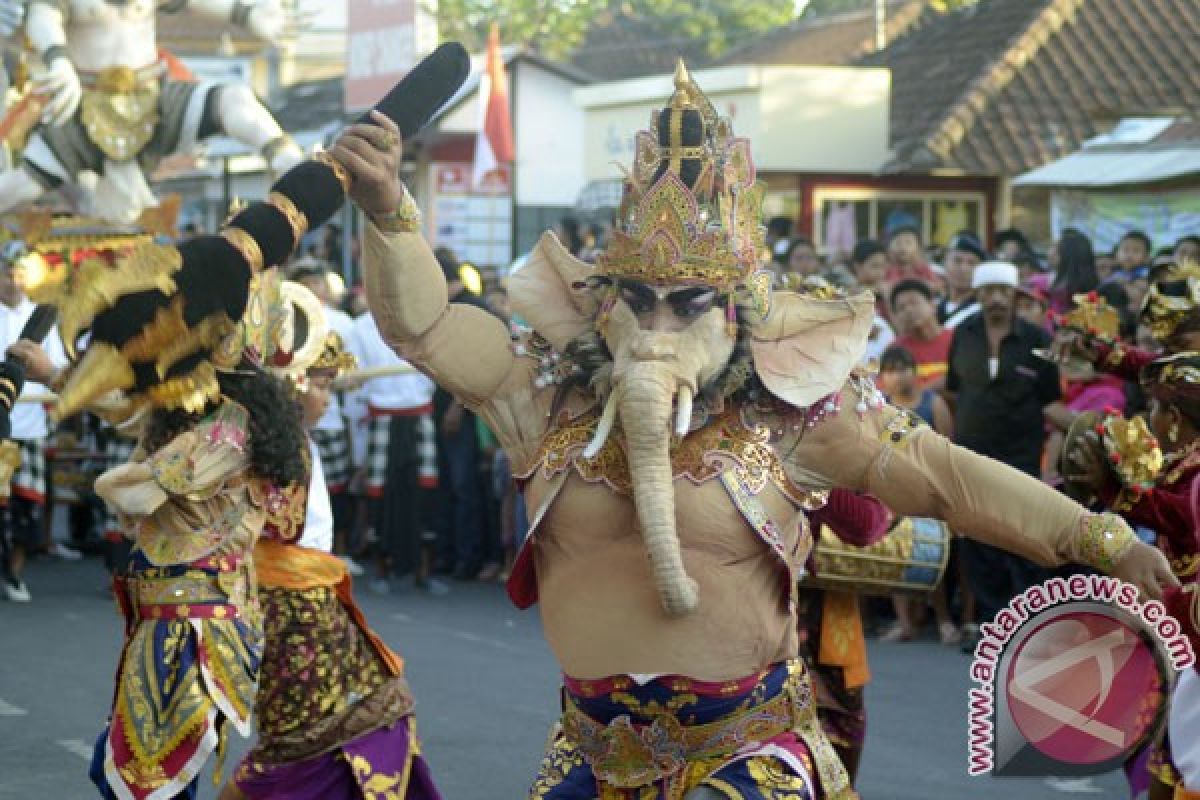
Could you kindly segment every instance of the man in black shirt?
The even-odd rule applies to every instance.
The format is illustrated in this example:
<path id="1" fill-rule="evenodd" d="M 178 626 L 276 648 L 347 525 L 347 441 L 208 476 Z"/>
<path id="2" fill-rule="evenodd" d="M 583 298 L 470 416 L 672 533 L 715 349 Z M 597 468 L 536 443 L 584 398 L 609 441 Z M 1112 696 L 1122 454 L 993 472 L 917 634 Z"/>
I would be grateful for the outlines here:
<path id="1" fill-rule="evenodd" d="M 963 321 L 956 330 L 949 352 L 946 390 L 955 407 L 954 441 L 962 446 L 1039 478 L 1045 436 L 1044 407 L 1060 399 L 1058 368 L 1033 354 L 1033 349 L 1049 347 L 1050 334 L 1015 315 L 1015 298 L 1019 274 L 1015 266 L 1002 262 L 984 262 L 975 270 L 972 286 L 983 310 Z M 989 622 L 1015 595 L 1042 579 L 1044 571 L 1027 560 L 972 540 L 960 539 L 968 579 L 976 599 L 978 619 Z"/>

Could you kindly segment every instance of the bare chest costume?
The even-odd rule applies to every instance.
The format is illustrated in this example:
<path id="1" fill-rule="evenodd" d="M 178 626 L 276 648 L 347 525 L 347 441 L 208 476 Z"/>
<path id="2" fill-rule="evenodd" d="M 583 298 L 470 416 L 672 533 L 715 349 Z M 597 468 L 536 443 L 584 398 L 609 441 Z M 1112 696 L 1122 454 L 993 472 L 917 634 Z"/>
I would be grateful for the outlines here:
<path id="1" fill-rule="evenodd" d="M 812 544 L 804 513 L 834 486 L 869 491 L 899 514 L 942 518 L 964 533 L 1049 565 L 1072 560 L 1109 568 L 1132 543 L 1130 530 L 1112 517 L 1092 515 L 1028 477 L 955 447 L 885 400 L 868 380 L 850 375 L 866 343 L 872 320 L 870 295 L 827 300 L 775 290 L 759 272 L 761 192 L 748 149 L 681 69 L 673 98 L 639 136 L 616 233 L 595 267 L 578 262 L 547 234 L 508 285 L 513 305 L 537 335 L 514 346 L 504 325 L 478 309 L 448 303 L 441 271 L 422 237 L 411 197 L 385 227 L 369 226 L 364 251 L 369 302 L 385 340 L 486 419 L 522 475 L 533 527 L 509 591 L 522 606 L 538 600 L 547 638 L 564 671 L 566 713 L 534 786 L 531 797 L 680 798 L 702 785 L 741 798 L 852 796 L 840 765 L 815 723 L 810 686 L 796 653 L 793 577 Z M 643 328 L 631 301 L 648 295 L 673 303 L 689 323 L 672 332 Z"/>

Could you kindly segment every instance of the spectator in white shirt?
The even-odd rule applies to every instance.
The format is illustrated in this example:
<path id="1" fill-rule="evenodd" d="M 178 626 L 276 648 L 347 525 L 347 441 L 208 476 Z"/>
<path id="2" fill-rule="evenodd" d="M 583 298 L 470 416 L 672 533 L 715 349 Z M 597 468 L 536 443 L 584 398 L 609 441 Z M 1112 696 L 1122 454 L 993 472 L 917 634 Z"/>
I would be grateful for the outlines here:
<path id="1" fill-rule="evenodd" d="M 11 413 L 11 438 L 20 445 L 22 463 L 14 475 L 11 496 L 0 526 L 5 543 L 3 587 L 6 598 L 15 602 L 30 602 L 31 596 L 22 576 L 27 553 L 44 544 L 43 518 L 46 490 L 46 473 L 45 444 L 49 434 L 47 414 L 41 403 L 17 401 Z M 47 394 L 46 386 L 68 362 L 57 329 L 50 332 L 42 346 L 26 341 L 18 342 L 18 337 L 37 306 L 24 294 L 22 269 L 12 262 L 18 251 L 7 247 L 0 256 L 0 346 L 22 362 L 26 370 L 26 381 L 22 396 Z M 51 553 L 74 560 L 80 554 L 52 541 Z"/>
<path id="2" fill-rule="evenodd" d="M 428 521 L 438 480 L 435 430 L 432 417 L 434 384 L 428 377 L 413 371 L 371 378 L 363 386 L 368 416 L 367 431 L 366 480 L 371 523 L 377 540 L 377 576 L 370 587 L 379 594 L 389 591 L 389 578 L 412 572 L 421 588 L 431 587 L 423 545 L 433 539 Z M 361 370 L 384 368 L 409 369 L 382 338 L 370 313 L 355 319 L 351 348 Z"/>

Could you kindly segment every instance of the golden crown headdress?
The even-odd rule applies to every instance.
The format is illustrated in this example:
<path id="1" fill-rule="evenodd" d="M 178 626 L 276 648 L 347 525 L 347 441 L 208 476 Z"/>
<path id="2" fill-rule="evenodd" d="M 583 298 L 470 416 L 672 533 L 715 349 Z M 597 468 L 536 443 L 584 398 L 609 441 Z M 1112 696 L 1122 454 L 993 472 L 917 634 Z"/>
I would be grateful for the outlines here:
<path id="1" fill-rule="evenodd" d="M 330 331 L 326 336 L 322 352 L 316 360 L 309 368 L 309 372 L 327 371 L 333 373 L 336 378 L 357 368 L 357 360 L 353 354 L 346 350 L 344 339 L 336 332 Z"/>
<path id="2" fill-rule="evenodd" d="M 617 213 L 617 227 L 606 250 L 596 260 L 600 272 L 608 277 L 660 284 L 696 284 L 714 287 L 727 295 L 743 285 L 758 268 L 763 239 L 761 220 L 764 185 L 757 183 L 748 140 L 733 137 L 731 121 L 720 117 L 680 61 L 674 77 L 675 90 L 666 107 L 652 115 L 651 130 L 639 132 L 635 138 L 635 160 L 626 178 L 623 198 Z"/>
<path id="3" fill-rule="evenodd" d="M 1142 319 L 1150 328 L 1156 340 L 1164 341 L 1172 336 L 1181 323 L 1194 314 L 1200 306 L 1200 264 L 1193 261 L 1185 261 L 1168 267 L 1165 273 L 1150 286 L 1142 312 Z"/>
<path id="4" fill-rule="evenodd" d="M 1115 341 L 1119 336 L 1120 316 L 1117 310 L 1108 304 L 1107 300 L 1096 292 L 1075 294 L 1073 298 L 1075 305 L 1072 310 L 1058 317 L 1058 321 L 1061 326 L 1104 339 L 1108 341 Z"/>

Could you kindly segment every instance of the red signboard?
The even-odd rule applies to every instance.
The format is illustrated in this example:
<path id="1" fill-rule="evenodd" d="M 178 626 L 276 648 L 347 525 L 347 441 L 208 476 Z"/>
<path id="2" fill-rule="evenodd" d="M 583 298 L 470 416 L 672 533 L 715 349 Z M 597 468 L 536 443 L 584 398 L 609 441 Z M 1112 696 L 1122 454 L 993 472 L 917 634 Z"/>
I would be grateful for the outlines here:
<path id="1" fill-rule="evenodd" d="M 361 111 L 371 107 L 392 88 L 416 62 L 418 49 L 417 17 L 419 0 L 347 0 L 347 49 L 344 105 L 348 112 Z"/>

